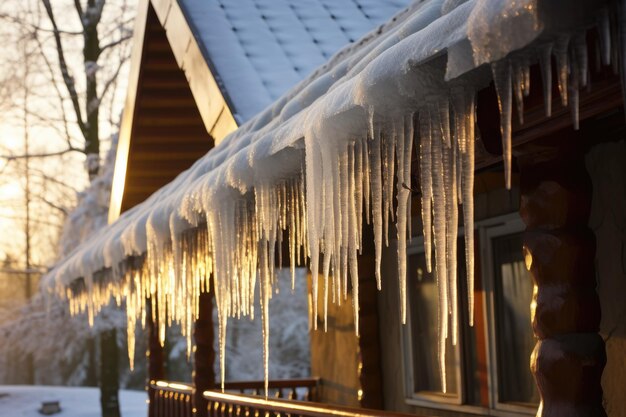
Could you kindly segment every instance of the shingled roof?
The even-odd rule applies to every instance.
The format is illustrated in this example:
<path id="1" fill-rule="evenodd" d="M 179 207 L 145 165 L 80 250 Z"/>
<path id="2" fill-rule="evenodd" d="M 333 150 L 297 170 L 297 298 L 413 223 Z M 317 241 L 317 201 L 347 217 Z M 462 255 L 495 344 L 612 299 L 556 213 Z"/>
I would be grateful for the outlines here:
<path id="1" fill-rule="evenodd" d="M 221 0 L 178 0 L 180 5 L 223 93 L 239 125 L 250 119 L 269 105 L 324 63 L 341 48 L 357 40 L 372 29 L 386 21 L 408 4 L 410 0 L 243 0 L 232 2 Z"/>

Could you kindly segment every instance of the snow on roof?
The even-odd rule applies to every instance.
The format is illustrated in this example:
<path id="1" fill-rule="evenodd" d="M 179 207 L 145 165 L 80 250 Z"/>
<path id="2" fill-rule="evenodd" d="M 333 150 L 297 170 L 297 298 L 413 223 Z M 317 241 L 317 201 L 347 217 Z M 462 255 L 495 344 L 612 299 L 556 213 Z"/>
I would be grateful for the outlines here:
<path id="1" fill-rule="evenodd" d="M 440 308 L 439 336 L 456 338 L 458 328 L 457 302 L 448 303 L 447 296 L 456 298 L 456 240 L 460 200 L 465 227 L 473 229 L 473 192 L 475 125 L 475 93 L 494 80 L 500 104 L 505 170 L 510 179 L 512 101 L 522 108 L 524 94 L 529 93 L 529 65 L 540 63 L 547 103 L 551 101 L 551 54 L 555 59 L 562 100 L 570 103 L 575 127 L 578 119 L 578 90 L 585 87 L 588 64 L 585 30 L 596 25 L 600 38 L 602 62 L 607 65 L 616 56 L 626 57 L 626 51 L 618 52 L 605 2 L 594 0 L 434 0 L 416 1 L 382 27 L 338 52 L 322 67 L 232 134 L 186 171 L 59 263 L 44 282 L 70 301 L 73 311 L 87 310 L 92 316 L 114 296 L 125 299 L 130 323 L 142 316 L 147 296 L 156 297 L 160 316 L 179 322 L 190 339 L 200 290 L 213 278 L 220 328 L 220 341 L 224 340 L 228 317 L 250 316 L 256 292 L 261 298 L 263 326 L 268 326 L 267 306 L 272 293 L 275 249 L 280 248 L 285 231 L 291 267 L 307 259 L 312 272 L 312 300 L 318 300 L 318 272 L 324 276 L 324 299 L 341 300 L 351 276 L 354 300 L 358 300 L 357 255 L 363 244 L 363 217 L 370 220 L 374 231 L 375 271 L 380 286 L 380 267 L 383 246 L 389 241 L 389 222 L 395 219 L 402 318 L 406 317 L 406 244 L 410 231 L 411 156 L 414 138 L 418 149 L 424 241 L 429 268 L 437 268 Z M 465 234 L 468 288 L 473 288 L 473 233 Z M 125 258 L 146 254 L 141 268 L 119 268 Z M 83 276 L 86 291 L 68 294 L 66 286 Z M 109 280 L 96 286 L 94 274 L 109 267 Z M 264 361 L 267 369 L 268 331 L 264 331 Z M 358 301 L 355 305 L 355 327 L 358 332 Z M 220 343 L 220 358 L 224 360 L 224 343 Z M 445 357 L 438 358 L 444 374 Z M 317 317 L 317 303 L 313 303 L 313 317 Z M 420 122 L 414 127 L 416 113 Z"/>
<path id="2" fill-rule="evenodd" d="M 240 123 L 246 121 L 271 104 L 288 90 L 324 63 L 342 47 L 357 40 L 373 28 L 383 23 L 408 4 L 411 0 L 240 0 L 236 1 L 212 0 L 178 0 L 205 55 L 212 65 L 215 76 L 234 107 L 233 111 Z"/>

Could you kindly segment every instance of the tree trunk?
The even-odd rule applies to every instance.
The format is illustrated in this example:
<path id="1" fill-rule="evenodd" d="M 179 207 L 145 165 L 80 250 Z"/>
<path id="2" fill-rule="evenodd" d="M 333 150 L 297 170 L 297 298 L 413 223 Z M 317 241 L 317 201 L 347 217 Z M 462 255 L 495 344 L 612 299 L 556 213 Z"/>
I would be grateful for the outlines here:
<path id="1" fill-rule="evenodd" d="M 85 380 L 84 382 L 86 386 L 90 386 L 94 387 L 98 386 L 97 356 L 96 347 L 96 342 L 95 338 L 90 336 L 86 341 L 86 346 L 88 354 L 88 361 Z"/>
<path id="2" fill-rule="evenodd" d="M 101 367 L 100 372 L 100 384 L 102 417 L 120 417 L 119 398 L 118 399 L 119 385 L 119 367 L 117 337 L 117 330 L 114 328 L 100 333 L 100 363 Z"/>
<path id="3" fill-rule="evenodd" d="M 98 28 L 99 19 L 95 19 L 85 25 L 83 34 L 84 40 L 83 55 L 85 67 L 86 99 L 85 105 L 86 123 L 83 133 L 85 140 L 85 153 L 87 156 L 87 169 L 90 181 L 92 180 L 99 174 L 99 154 L 100 150 L 99 131 L 99 109 L 100 105 L 97 88 L 97 73 L 96 66 L 101 51 L 99 43 Z M 90 0 L 88 6 L 92 6 L 92 1 Z"/>

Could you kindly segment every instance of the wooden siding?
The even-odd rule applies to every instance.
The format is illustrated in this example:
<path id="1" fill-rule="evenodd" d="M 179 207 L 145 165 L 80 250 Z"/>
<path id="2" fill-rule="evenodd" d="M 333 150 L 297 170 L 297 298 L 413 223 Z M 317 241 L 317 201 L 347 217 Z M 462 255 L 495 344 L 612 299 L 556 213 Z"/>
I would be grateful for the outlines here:
<path id="1" fill-rule="evenodd" d="M 171 0 L 141 0 L 139 6 L 134 38 L 135 47 L 131 61 L 128 93 L 121 125 L 109 215 L 109 222 L 115 221 L 121 213 L 142 202 L 154 192 L 171 181 L 179 174 L 188 168 L 228 134 L 237 128 L 237 124 L 186 21 L 183 13 L 177 3 Z"/>
<path id="2" fill-rule="evenodd" d="M 148 198 L 152 193 L 174 179 L 179 173 L 188 168 L 213 147 L 213 141 L 207 132 L 184 74 L 177 64 L 164 31 L 151 7 L 148 12 L 140 77 L 137 85 L 135 114 L 129 151 L 123 197 L 121 203 L 121 212 L 125 211 Z"/>

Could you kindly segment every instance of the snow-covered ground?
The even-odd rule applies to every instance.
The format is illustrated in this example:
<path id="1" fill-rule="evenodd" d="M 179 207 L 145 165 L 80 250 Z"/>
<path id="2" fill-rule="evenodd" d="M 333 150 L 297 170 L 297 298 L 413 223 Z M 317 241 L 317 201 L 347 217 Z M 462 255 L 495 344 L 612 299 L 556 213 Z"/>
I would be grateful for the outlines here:
<path id="1" fill-rule="evenodd" d="M 38 411 L 43 401 L 60 401 L 61 412 L 54 415 L 61 417 L 97 417 L 101 416 L 99 396 L 99 388 L 67 387 L 45 386 L 0 386 L 0 416 L 42 417 Z M 121 417 L 145 417 L 147 413 L 147 394 L 141 391 L 120 390 Z"/>

